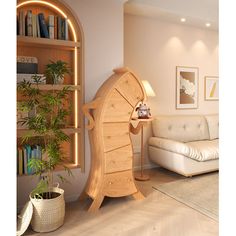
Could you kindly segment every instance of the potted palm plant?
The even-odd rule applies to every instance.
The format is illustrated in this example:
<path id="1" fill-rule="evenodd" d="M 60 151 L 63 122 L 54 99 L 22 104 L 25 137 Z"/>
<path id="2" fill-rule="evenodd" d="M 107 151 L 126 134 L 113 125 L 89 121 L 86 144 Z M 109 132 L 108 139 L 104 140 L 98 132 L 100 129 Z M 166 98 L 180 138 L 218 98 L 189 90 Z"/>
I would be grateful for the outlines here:
<path id="1" fill-rule="evenodd" d="M 69 68 L 67 63 L 63 61 L 59 60 L 55 62 L 54 61 L 50 61 L 50 63 L 46 65 L 46 69 L 45 73 L 47 80 L 48 83 L 55 84 L 63 84 L 64 80 L 64 76 L 70 72 L 70 68 Z"/>
<path id="2" fill-rule="evenodd" d="M 25 143 L 32 142 L 41 143 L 43 155 L 41 159 L 37 158 L 31 158 L 28 163 L 28 167 L 33 171 L 33 175 L 39 176 L 39 181 L 35 189 L 30 194 L 30 199 L 34 208 L 31 224 L 34 231 L 41 232 L 48 232 L 56 229 L 62 225 L 64 221 L 65 210 L 64 191 L 63 189 L 54 186 L 54 171 L 58 166 L 62 165 L 70 176 L 72 171 L 63 164 L 65 158 L 61 146 L 62 142 L 69 142 L 69 137 L 61 130 L 66 123 L 66 120 L 71 111 L 65 104 L 68 100 L 69 90 L 69 86 L 65 86 L 62 90 L 41 91 L 39 85 L 43 79 L 35 75 L 33 84 L 25 80 L 18 84 L 17 88 L 22 98 L 19 109 L 23 111 L 35 111 L 34 115 L 22 118 L 19 122 L 23 125 L 27 126 L 29 130 L 27 134 L 23 137 L 22 142 Z M 58 175 L 59 179 L 63 181 L 66 179 L 62 176 Z M 55 67 L 55 73 L 60 74 Z"/>

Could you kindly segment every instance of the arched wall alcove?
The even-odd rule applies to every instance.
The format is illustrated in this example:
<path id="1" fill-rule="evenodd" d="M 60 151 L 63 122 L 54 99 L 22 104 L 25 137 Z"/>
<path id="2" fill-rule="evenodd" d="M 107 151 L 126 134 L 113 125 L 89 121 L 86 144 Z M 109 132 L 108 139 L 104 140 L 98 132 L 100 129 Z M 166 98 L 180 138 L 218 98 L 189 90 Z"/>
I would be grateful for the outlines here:
<path id="1" fill-rule="evenodd" d="M 52 60 L 62 60 L 68 62 L 72 70 L 70 78 L 65 78 L 65 84 L 73 85 L 75 89 L 73 95 L 71 95 L 73 100 L 73 112 L 71 122 L 73 125 L 73 129 L 69 130 L 73 134 L 72 146 L 66 149 L 71 150 L 69 155 L 74 157 L 70 159 L 71 163 L 70 168 L 80 168 L 84 172 L 84 120 L 81 108 L 84 102 L 84 37 L 81 25 L 76 13 L 62 0 L 17 0 L 17 15 L 21 10 L 25 13 L 30 9 L 34 15 L 43 12 L 46 20 L 49 15 L 60 16 L 68 21 L 68 40 L 52 39 L 41 38 L 18 35 L 17 38 L 17 55 L 33 56 L 36 51 L 36 54 L 39 58 L 39 62 L 38 67 L 39 73 L 44 73 L 45 65 Z M 31 44 L 31 48 L 27 46 Z"/>

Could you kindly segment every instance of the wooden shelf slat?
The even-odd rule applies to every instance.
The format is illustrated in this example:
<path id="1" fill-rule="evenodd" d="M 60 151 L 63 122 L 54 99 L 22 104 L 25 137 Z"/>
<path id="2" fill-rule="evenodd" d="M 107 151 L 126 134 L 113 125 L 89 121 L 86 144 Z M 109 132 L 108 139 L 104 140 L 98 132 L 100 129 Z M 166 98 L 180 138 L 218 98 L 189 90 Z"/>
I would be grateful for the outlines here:
<path id="1" fill-rule="evenodd" d="M 70 49 L 68 48 L 74 49 L 75 47 L 79 48 L 80 46 L 80 42 L 76 42 L 68 40 L 63 40 L 53 39 L 43 38 L 24 36 L 17 36 L 17 43 L 22 45 L 23 44 L 27 45 L 28 46 L 30 45 L 35 47 L 36 46 L 41 46 L 46 47 L 44 46 L 57 47 L 64 47 Z"/>
<path id="2" fill-rule="evenodd" d="M 61 129 L 64 133 L 68 135 L 72 134 L 79 133 L 81 132 L 81 128 L 63 128 L 65 129 Z M 22 137 L 27 134 L 27 132 L 31 131 L 28 129 L 17 129 L 17 137 L 20 137 L 18 138 Z M 40 135 L 33 132 L 32 131 L 31 136 L 40 136 Z"/>
<path id="3" fill-rule="evenodd" d="M 62 163 L 70 169 L 73 169 L 80 168 L 82 167 L 78 164 L 73 163 L 69 162 L 64 162 L 66 163 Z M 64 167 L 62 166 L 57 166 L 55 170 L 53 171 L 57 172 L 55 171 L 60 171 L 64 170 Z M 21 177 L 25 177 L 30 176 L 32 177 L 33 175 L 24 174 L 20 175 L 19 174 L 16 176 Z"/>
<path id="4" fill-rule="evenodd" d="M 65 87 L 68 86 L 70 87 L 69 90 L 80 90 L 80 85 L 73 85 L 61 84 L 63 85 L 59 84 L 39 84 L 38 87 L 41 90 L 61 90 Z M 34 84 L 30 85 L 33 87 L 37 87 L 38 86 Z"/>

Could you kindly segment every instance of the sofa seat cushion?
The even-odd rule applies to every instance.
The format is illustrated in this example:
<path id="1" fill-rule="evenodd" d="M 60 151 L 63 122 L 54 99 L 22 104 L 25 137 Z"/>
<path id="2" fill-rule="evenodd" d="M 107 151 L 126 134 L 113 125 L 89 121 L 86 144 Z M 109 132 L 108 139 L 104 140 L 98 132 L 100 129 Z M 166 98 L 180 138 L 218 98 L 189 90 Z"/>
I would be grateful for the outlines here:
<path id="1" fill-rule="evenodd" d="M 219 158 L 218 139 L 213 140 L 209 140 L 190 142 L 186 143 L 180 142 L 173 140 L 161 138 L 153 137 L 152 136 L 149 140 L 149 145 L 152 146 L 172 152 L 183 155 L 192 159 L 199 161 L 205 161 Z"/>
<path id="2" fill-rule="evenodd" d="M 213 139 L 215 140 L 210 140 L 202 141 L 190 142 L 186 144 L 189 146 L 189 157 L 193 159 L 195 159 L 199 161 L 205 161 L 209 160 L 218 159 L 219 157 L 219 139 Z"/>

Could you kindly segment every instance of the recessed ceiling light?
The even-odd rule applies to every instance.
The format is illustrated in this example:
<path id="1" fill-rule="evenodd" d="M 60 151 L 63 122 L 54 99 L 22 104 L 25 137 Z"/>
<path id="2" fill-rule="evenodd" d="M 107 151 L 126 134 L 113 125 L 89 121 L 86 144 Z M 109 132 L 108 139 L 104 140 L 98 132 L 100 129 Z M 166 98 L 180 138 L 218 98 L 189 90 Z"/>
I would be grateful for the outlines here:
<path id="1" fill-rule="evenodd" d="M 207 26 L 205 27 L 210 27 L 212 25 L 209 23 L 204 24 Z"/>
<path id="2" fill-rule="evenodd" d="M 181 18 L 180 21 L 182 22 L 186 22 L 186 19 L 185 18 Z"/>

